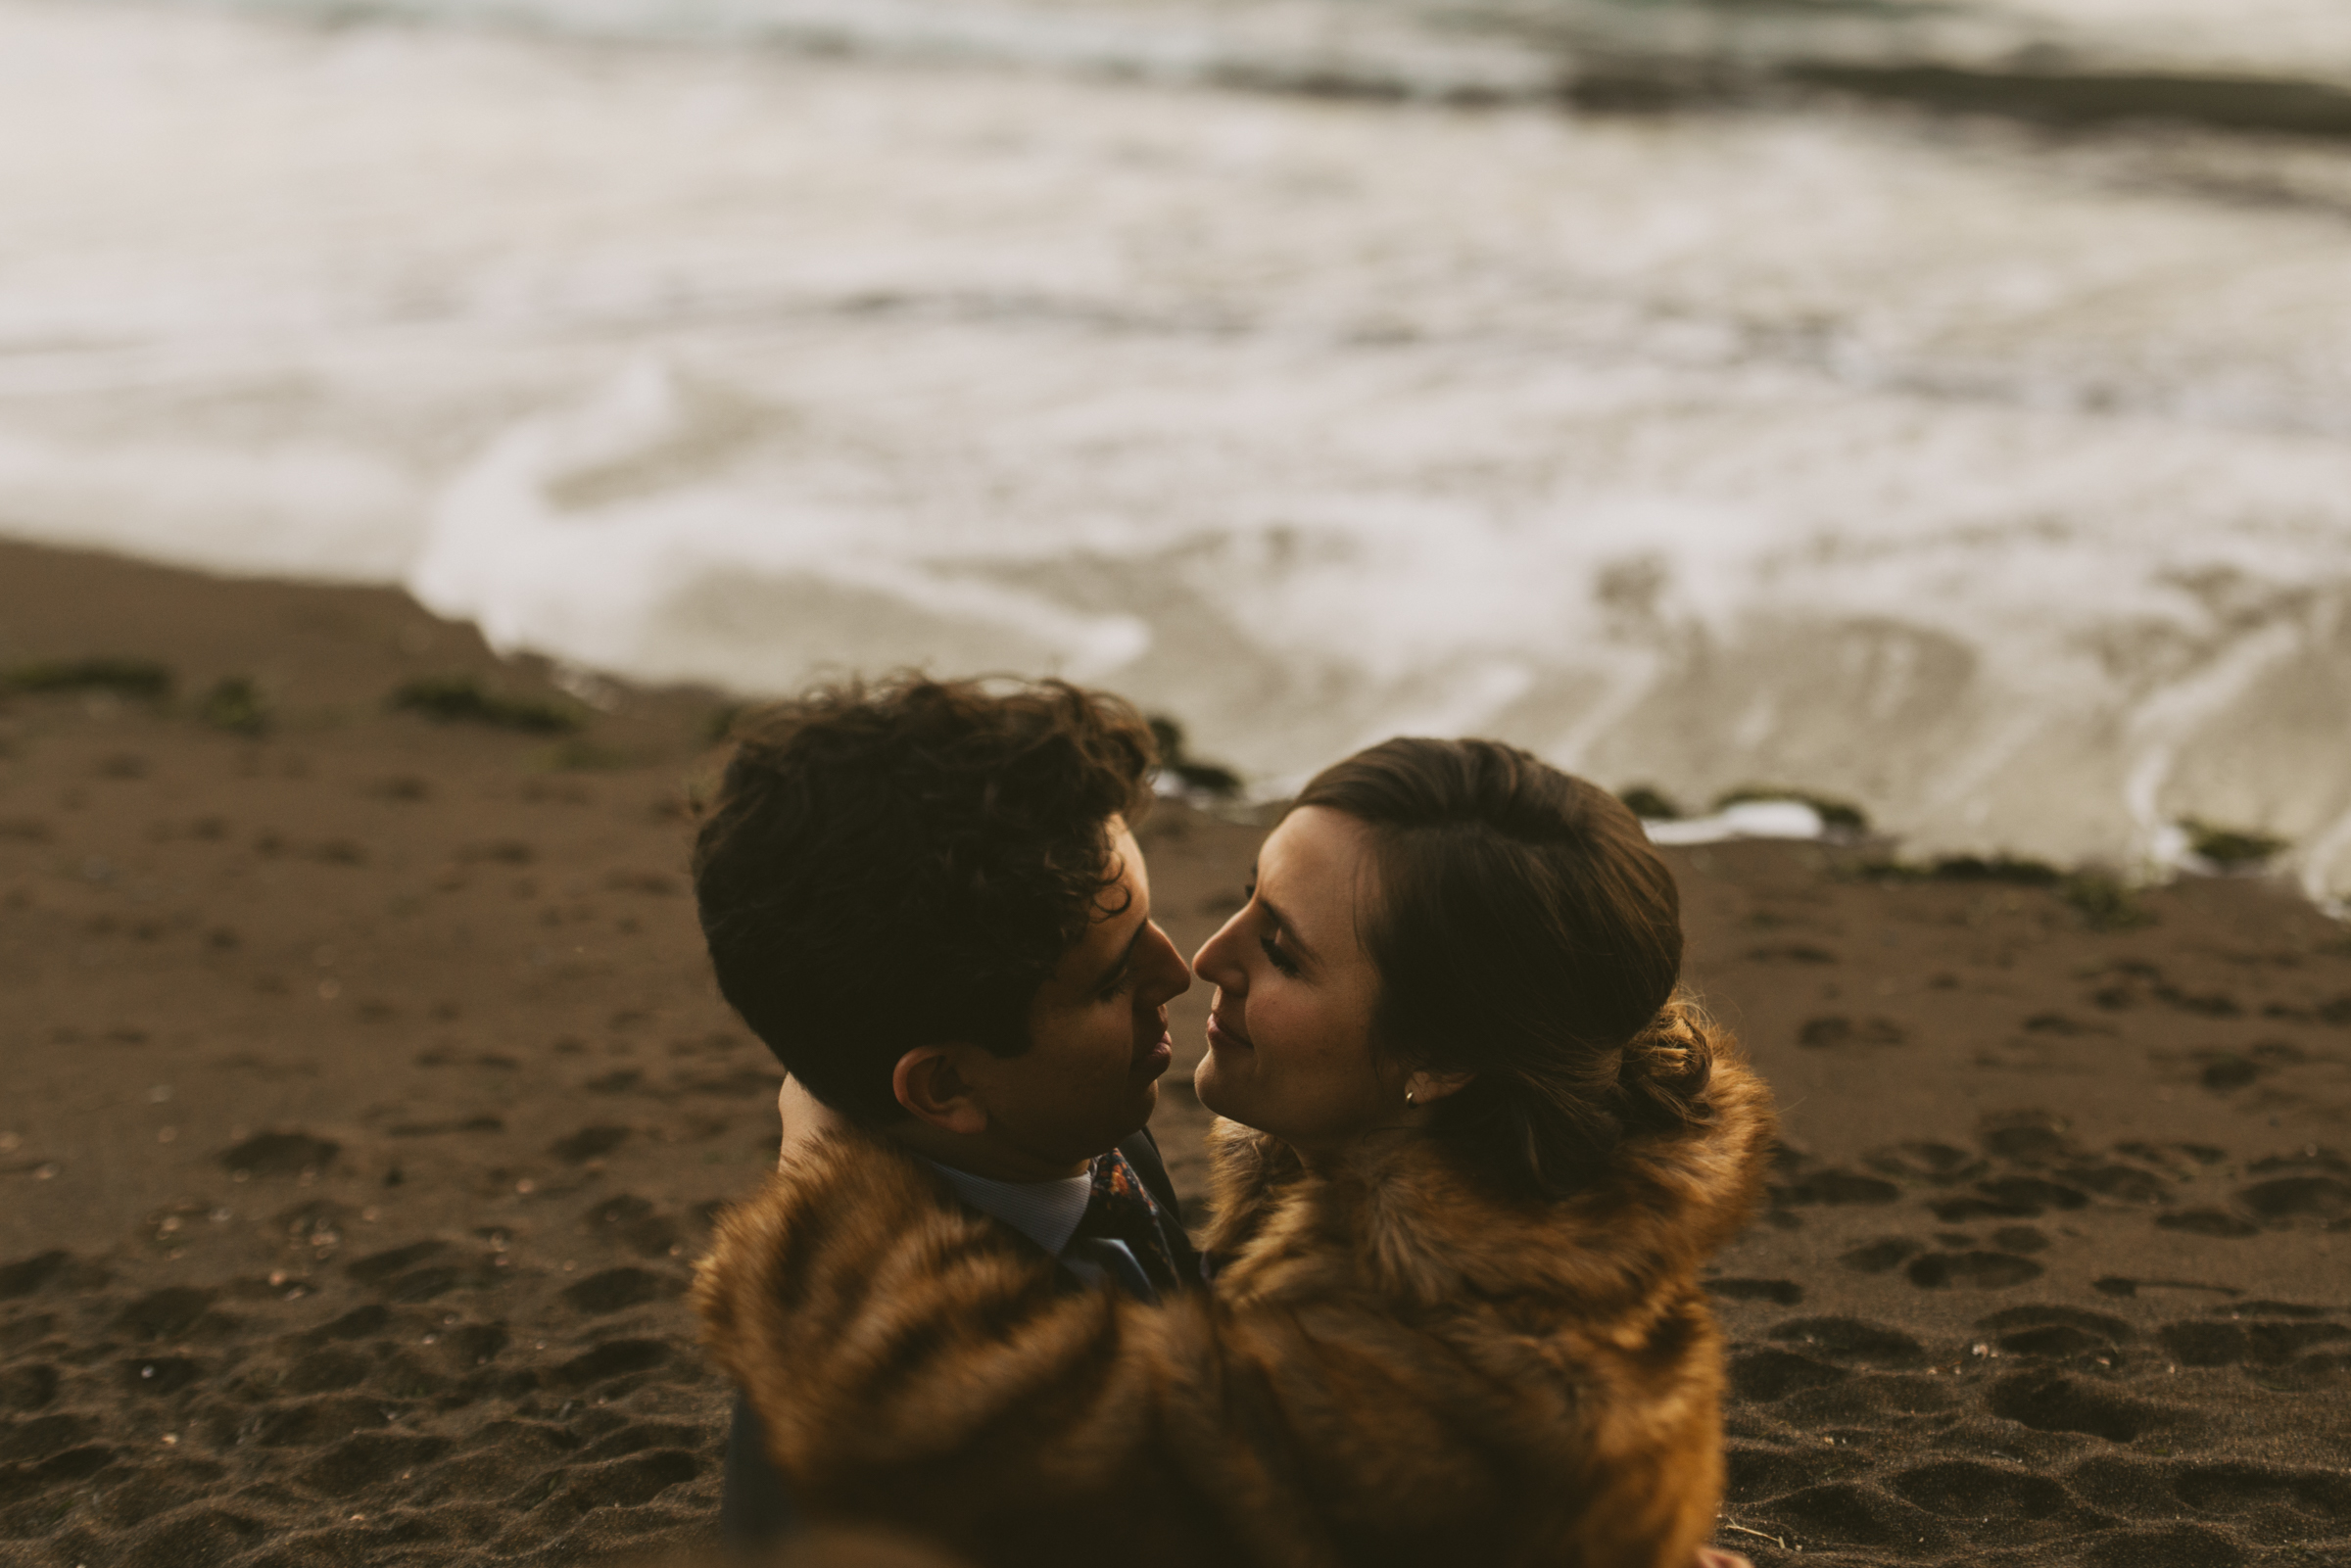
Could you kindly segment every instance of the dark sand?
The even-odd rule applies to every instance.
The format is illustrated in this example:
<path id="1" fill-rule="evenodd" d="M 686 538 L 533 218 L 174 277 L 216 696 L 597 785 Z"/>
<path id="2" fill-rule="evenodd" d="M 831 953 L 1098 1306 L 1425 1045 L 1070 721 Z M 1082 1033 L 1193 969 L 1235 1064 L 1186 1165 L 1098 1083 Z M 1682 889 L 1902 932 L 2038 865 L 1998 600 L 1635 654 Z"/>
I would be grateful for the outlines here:
<path id="1" fill-rule="evenodd" d="M 519 695 L 549 694 L 545 670 L 504 663 L 395 593 L 223 582 L 110 560 L 0 546 L 0 666 L 103 652 L 169 663 L 180 694 L 164 705 L 84 693 L 0 697 L 0 1560 L 64 1566 L 574 1561 L 612 1547 L 691 1547 L 709 1526 L 725 1393 L 700 1362 L 680 1295 L 712 1207 L 755 1183 L 772 1148 L 774 1068 L 714 995 L 685 891 L 688 797 L 710 770 L 708 694 L 623 689 L 573 742 L 384 712 L 384 693 L 412 676 L 469 670 Z M 2338 926 L 2258 880 L 2192 881 L 2146 895 L 2146 927 L 2100 931 L 2048 890 L 1870 880 L 1817 846 L 1751 844 L 1673 852 L 1689 913 L 1692 977 L 1781 1092 L 1789 1144 L 1772 1212 L 1720 1260 L 1721 1313 L 1733 1342 L 1732 1492 L 1723 1540 L 1763 1563 L 2076 1563 L 2139 1568 L 2351 1562 L 2351 945 Z M 1237 899 L 1257 832 L 1170 807 L 1148 829 L 1159 916 L 1180 944 L 1200 941 Z M 1179 1059 L 1157 1121 L 1179 1181 L 1197 1182 L 1202 1115 L 1184 1086 L 1206 998 L 1177 1005 Z M 207 728 L 196 698 L 225 675 L 256 677 L 276 714 L 259 739 Z"/>

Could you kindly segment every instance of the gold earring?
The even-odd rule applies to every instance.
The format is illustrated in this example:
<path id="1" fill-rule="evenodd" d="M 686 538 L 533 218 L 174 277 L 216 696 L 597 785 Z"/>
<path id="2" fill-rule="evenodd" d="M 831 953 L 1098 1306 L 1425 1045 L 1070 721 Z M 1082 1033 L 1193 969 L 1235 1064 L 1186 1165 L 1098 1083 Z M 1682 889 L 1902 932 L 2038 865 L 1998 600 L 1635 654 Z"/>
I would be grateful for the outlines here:
<path id="1" fill-rule="evenodd" d="M 1408 1088 L 1405 1097 L 1406 1103 L 1409 1107 L 1413 1107 L 1416 1106 L 1415 1092 Z"/>

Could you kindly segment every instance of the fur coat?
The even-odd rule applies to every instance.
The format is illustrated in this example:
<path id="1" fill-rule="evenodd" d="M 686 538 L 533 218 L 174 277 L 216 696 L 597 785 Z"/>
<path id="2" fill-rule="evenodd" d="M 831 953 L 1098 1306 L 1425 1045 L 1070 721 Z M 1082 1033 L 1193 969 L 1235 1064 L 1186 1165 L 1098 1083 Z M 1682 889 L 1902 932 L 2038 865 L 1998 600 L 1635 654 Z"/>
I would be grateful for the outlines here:
<path id="1" fill-rule="evenodd" d="M 1206 1250 L 1225 1259 L 1213 1287 L 1154 1307 L 1109 1289 L 1068 1290 L 1052 1259 L 999 1222 L 959 1207 L 935 1172 L 876 1138 L 834 1134 L 723 1218 L 695 1289 L 709 1347 L 763 1418 L 771 1457 L 811 1518 L 894 1523 L 986 1564 L 1255 1564 L 1270 1568 L 1448 1563 L 1602 1568 L 1684 1568 L 1712 1533 L 1721 1491 L 1721 1345 L 1697 1277 L 1701 1262 L 1744 1223 L 1760 1189 L 1774 1126 L 1766 1091 L 1734 1056 L 1715 1064 L 1708 1125 L 1625 1140 L 1604 1177 L 1568 1201 L 1505 1203 L 1465 1178 L 1426 1139 L 1402 1140 L 1322 1176 L 1306 1172 L 1285 1145 L 1226 1121 L 1212 1134 L 1217 1211 Z"/>

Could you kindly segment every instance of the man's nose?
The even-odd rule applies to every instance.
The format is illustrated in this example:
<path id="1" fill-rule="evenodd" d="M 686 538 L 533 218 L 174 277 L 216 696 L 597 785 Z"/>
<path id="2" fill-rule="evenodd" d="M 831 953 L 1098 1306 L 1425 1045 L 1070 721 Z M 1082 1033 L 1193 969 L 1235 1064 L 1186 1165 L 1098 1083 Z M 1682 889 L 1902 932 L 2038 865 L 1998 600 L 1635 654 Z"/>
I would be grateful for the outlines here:
<path id="1" fill-rule="evenodd" d="M 1192 982 L 1192 975 L 1179 951 L 1162 929 L 1153 922 L 1151 932 L 1154 962 L 1151 971 L 1154 983 L 1149 988 L 1150 1006 L 1156 1008 L 1188 990 Z"/>

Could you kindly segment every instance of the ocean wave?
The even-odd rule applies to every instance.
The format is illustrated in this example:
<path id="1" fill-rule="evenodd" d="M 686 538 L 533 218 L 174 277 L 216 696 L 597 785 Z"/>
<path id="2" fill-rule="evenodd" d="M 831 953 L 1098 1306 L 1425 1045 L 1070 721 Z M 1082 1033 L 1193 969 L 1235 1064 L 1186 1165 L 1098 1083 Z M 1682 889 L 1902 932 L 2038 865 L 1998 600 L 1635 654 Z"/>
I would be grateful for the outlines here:
<path id="1" fill-rule="evenodd" d="M 2351 135 L 2351 19 L 2323 0 L 2268 0 L 2220 15 L 2199 4 L 2112 6 L 2100 0 L 163 0 L 323 25 L 385 23 L 515 30 L 602 42 L 682 44 L 1073 72 L 1150 82 L 1446 102 L 1570 101 L 1593 108 L 1641 110 L 1819 88 L 1937 109 L 2078 125 L 2157 120 L 2332 137 Z"/>

